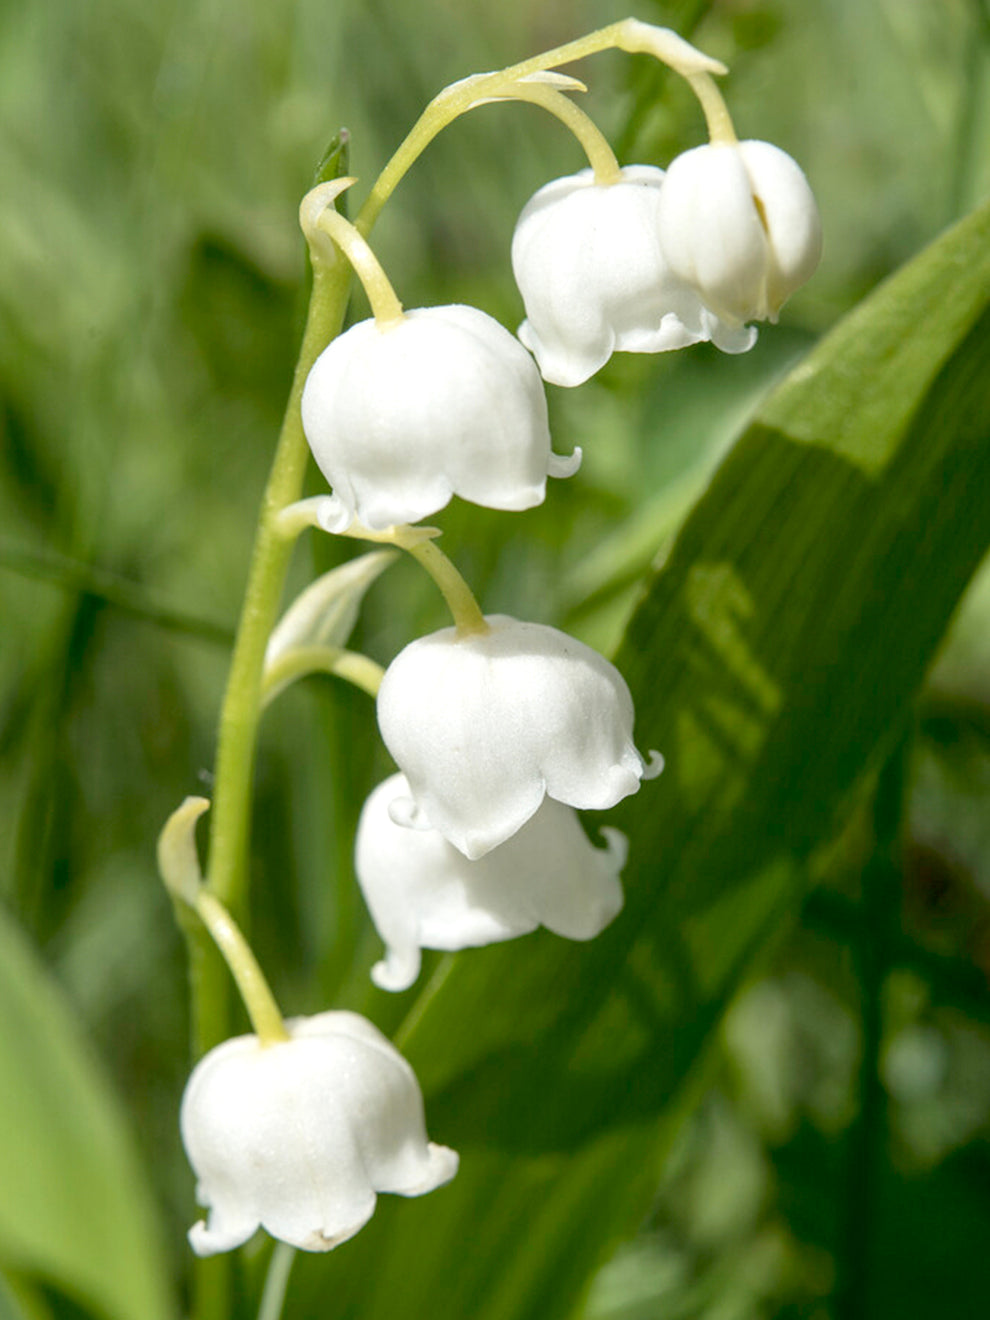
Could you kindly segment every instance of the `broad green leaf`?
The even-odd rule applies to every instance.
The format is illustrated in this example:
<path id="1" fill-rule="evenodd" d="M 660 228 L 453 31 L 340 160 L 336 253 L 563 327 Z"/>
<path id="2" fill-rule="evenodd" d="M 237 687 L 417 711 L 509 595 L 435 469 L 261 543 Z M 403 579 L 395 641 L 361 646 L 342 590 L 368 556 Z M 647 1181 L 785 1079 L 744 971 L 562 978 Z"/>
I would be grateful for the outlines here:
<path id="1" fill-rule="evenodd" d="M 43 1279 L 110 1320 L 166 1320 L 174 1314 L 166 1286 L 157 1227 L 148 1193 L 121 1111 L 57 989 L 9 917 L 0 912 L 0 1267 Z"/>
<path id="2" fill-rule="evenodd" d="M 817 860 L 834 843 L 869 776 L 891 749 L 957 601 L 990 542 L 990 312 L 990 207 L 955 227 L 878 290 L 791 373 L 719 468 L 633 618 L 618 659 L 637 700 L 639 745 L 663 749 L 669 769 L 609 817 L 632 836 L 625 912 L 588 947 L 542 935 L 447 960 L 399 1036 L 424 1085 L 431 1136 L 461 1149 L 462 1165 L 455 1183 L 416 1203 L 382 1203 L 374 1223 L 318 1277 L 348 1315 L 449 1314 L 480 1320 L 547 1320 L 568 1315 L 602 1257 L 647 1211 L 667 1143 L 704 1083 L 708 1046 L 731 998 L 794 918 Z"/>
<path id="3" fill-rule="evenodd" d="M 23 1307 L 14 1291 L 1 1273 L 0 1276 L 0 1320 L 28 1320 L 28 1313 Z"/>

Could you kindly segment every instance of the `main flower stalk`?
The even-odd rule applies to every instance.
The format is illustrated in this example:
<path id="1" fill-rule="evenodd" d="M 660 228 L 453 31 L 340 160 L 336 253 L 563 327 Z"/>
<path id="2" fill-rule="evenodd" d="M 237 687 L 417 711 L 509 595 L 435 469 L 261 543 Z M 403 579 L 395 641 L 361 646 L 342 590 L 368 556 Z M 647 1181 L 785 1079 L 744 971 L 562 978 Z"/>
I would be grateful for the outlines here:
<path id="1" fill-rule="evenodd" d="M 300 418 L 300 398 L 313 362 L 342 325 L 350 283 L 350 266 L 342 259 L 314 262 L 313 285 L 305 331 L 276 451 L 263 497 L 248 578 L 219 725 L 206 885 L 211 893 L 240 918 L 243 914 L 246 885 L 250 809 L 258 728 L 263 707 L 262 677 L 266 644 L 276 620 L 292 548 L 277 529 L 277 514 L 301 495 L 309 453 Z M 192 962 L 195 1048 L 201 1054 L 228 1034 L 228 985 L 221 961 L 208 946 L 197 950 Z"/>

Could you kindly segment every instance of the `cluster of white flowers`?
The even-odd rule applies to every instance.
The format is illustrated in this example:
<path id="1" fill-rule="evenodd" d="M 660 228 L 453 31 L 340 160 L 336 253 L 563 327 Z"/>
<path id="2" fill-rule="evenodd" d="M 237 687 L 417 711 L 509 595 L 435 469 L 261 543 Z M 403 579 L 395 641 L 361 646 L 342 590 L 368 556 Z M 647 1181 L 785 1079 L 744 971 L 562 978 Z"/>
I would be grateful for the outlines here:
<path id="1" fill-rule="evenodd" d="M 528 315 L 518 334 L 535 356 L 545 379 L 561 386 L 578 386 L 597 372 L 615 351 L 660 352 L 708 340 L 730 354 L 749 350 L 757 337 L 746 321 L 775 319 L 784 301 L 815 270 L 822 246 L 818 209 L 804 174 L 792 159 L 770 143 L 754 142 L 700 146 L 677 157 L 666 172 L 650 166 L 625 167 L 615 183 L 599 184 L 590 169 L 540 188 L 523 210 L 513 238 L 512 262 Z"/>
<path id="2" fill-rule="evenodd" d="M 763 142 L 718 142 L 682 154 L 667 169 L 630 165 L 604 183 L 590 170 L 545 185 L 522 210 L 512 244 L 512 264 L 527 312 L 517 338 L 478 309 L 460 305 L 401 311 L 363 321 L 332 342 L 312 367 L 302 398 L 303 427 L 316 461 L 333 488 L 319 522 L 333 532 L 380 533 L 442 510 L 454 495 L 487 507 L 522 511 L 544 501 L 547 477 L 571 475 L 581 458 L 553 454 L 542 381 L 576 387 L 600 369 L 614 351 L 660 352 L 708 340 L 727 352 L 746 351 L 757 337 L 749 321 L 771 318 L 817 264 L 821 241 L 817 208 L 801 169 L 779 149 Z M 633 742 L 633 702 L 619 671 L 591 649 L 551 627 L 481 613 L 409 644 L 386 670 L 376 699 L 380 732 L 400 771 L 373 790 L 362 812 L 356 846 L 356 874 L 387 953 L 371 975 L 384 990 L 405 991 L 419 975 L 422 949 L 458 950 L 508 939 L 542 926 L 569 939 L 590 940 L 621 911 L 625 838 L 606 829 L 604 848 L 589 842 L 574 809 L 610 809 L 662 768 L 658 753 L 647 764 Z M 192 1246 L 203 1254 L 242 1243 L 259 1225 L 302 1249 L 327 1249 L 356 1232 L 372 1213 L 376 1192 L 423 1193 L 454 1176 L 457 1156 L 426 1141 L 419 1088 L 408 1065 L 370 1024 L 350 1014 L 330 1013 L 289 1024 L 289 1040 L 266 1045 L 251 1036 L 229 1041 L 202 1060 L 185 1093 L 181 1129 L 211 1220 L 192 1229 Z"/>

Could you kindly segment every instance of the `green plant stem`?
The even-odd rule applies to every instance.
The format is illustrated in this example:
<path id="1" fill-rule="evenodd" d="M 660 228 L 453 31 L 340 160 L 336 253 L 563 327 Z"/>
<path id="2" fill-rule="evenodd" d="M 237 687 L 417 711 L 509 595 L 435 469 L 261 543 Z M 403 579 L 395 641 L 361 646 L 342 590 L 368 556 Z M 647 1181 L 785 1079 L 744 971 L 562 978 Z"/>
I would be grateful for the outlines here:
<path id="1" fill-rule="evenodd" d="M 235 981 L 253 1028 L 262 1046 L 289 1041 L 289 1035 L 277 1004 L 252 950 L 226 908 L 206 888 L 201 888 L 196 898 L 195 909 L 221 953 Z"/>
<path id="2" fill-rule="evenodd" d="M 395 187 L 429 143 L 456 118 L 487 99 L 515 96 L 514 84 L 525 77 L 610 49 L 620 49 L 628 53 L 648 53 L 686 78 L 700 100 L 711 130 L 719 140 L 730 140 L 731 122 L 709 74 L 726 72 L 725 66 L 696 50 L 671 31 L 628 18 L 494 73 L 452 84 L 432 100 L 380 174 L 356 220 L 355 227 L 366 236 Z"/>
<path id="3" fill-rule="evenodd" d="M 384 672 L 383 667 L 367 656 L 343 648 L 323 645 L 293 648 L 265 669 L 263 683 L 263 702 L 266 707 L 288 684 L 313 673 L 326 673 L 345 680 L 374 698 L 378 692 Z"/>
<path id="4" fill-rule="evenodd" d="M 243 920 L 247 868 L 248 832 L 258 725 L 262 707 L 262 678 L 265 648 L 277 615 L 292 547 L 275 529 L 279 510 L 300 498 L 309 453 L 299 413 L 303 386 L 314 360 L 343 324 L 351 271 L 341 258 L 332 262 L 315 262 L 312 292 L 304 335 L 280 436 L 264 495 L 220 720 L 211 822 L 207 887 L 239 920 Z M 222 1039 L 229 1031 L 229 989 L 223 965 L 203 931 L 195 937 L 191 956 L 193 1039 L 200 1054 Z"/>
<path id="5" fill-rule="evenodd" d="M 258 1314 L 258 1320 L 280 1320 L 289 1278 L 296 1255 L 296 1249 L 287 1243 L 279 1242 L 275 1245 L 270 1261 Z"/>
<path id="6" fill-rule="evenodd" d="M 553 115 L 571 132 L 583 149 L 595 176 L 595 182 L 601 186 L 608 186 L 618 181 L 621 175 L 617 159 L 607 140 L 592 119 L 566 95 L 550 86 L 538 83 L 518 83 L 514 89 L 513 98 L 539 106 Z"/>
<path id="7" fill-rule="evenodd" d="M 347 268 L 342 261 L 331 267 L 316 267 L 308 319 L 277 448 L 264 496 L 220 721 L 207 884 L 219 899 L 236 911 L 243 899 L 245 883 L 246 807 L 249 798 L 258 722 L 265 648 L 276 618 L 292 547 L 275 531 L 275 519 L 282 509 L 300 498 L 308 455 L 299 409 L 303 386 L 314 361 L 342 324 L 349 282 Z"/>
<path id="8" fill-rule="evenodd" d="M 402 540 L 401 529 L 397 529 L 394 543 L 407 551 L 430 575 L 443 595 L 450 609 L 459 636 L 487 633 L 490 629 L 474 596 L 463 577 L 451 561 L 432 540 Z"/>

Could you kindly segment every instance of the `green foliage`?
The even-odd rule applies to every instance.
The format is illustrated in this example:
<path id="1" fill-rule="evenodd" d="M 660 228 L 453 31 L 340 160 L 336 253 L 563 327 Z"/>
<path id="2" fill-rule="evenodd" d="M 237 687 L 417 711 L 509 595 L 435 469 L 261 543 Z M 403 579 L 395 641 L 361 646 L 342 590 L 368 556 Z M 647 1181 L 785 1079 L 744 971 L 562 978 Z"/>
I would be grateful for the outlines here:
<path id="1" fill-rule="evenodd" d="M 911 705 L 955 605 L 987 548 L 990 382 L 984 368 L 990 345 L 990 213 L 989 206 L 951 231 L 847 318 L 773 394 L 719 469 L 631 622 L 618 659 L 635 695 L 641 743 L 666 749 L 667 774 L 611 814 L 631 835 L 626 911 L 591 947 L 579 950 L 549 939 L 501 946 L 447 965 L 413 1010 L 402 1040 L 424 1086 L 433 1130 L 462 1151 L 462 1170 L 450 1189 L 413 1209 L 387 1210 L 330 1268 L 332 1290 L 364 1317 L 385 1317 L 401 1306 L 491 1318 L 567 1316 L 604 1248 L 646 1214 L 671 1137 L 699 1094 L 716 1029 L 734 995 L 797 916 L 809 878 L 848 827 L 861 791 L 910 723 Z M 485 1252 L 457 1248 L 465 1224 Z"/>
<path id="2" fill-rule="evenodd" d="M 90 1306 L 108 1320 L 167 1320 L 173 1313 L 159 1249 L 159 1234 L 144 1172 L 136 1159 L 123 1112 L 79 1036 L 78 1027 L 51 981 L 6 915 L 0 913 L 0 1149 L 0 1265 L 39 1277 Z M 0 1293 L 0 1315 L 7 1306 L 13 1318 L 20 1314 L 12 1297 Z"/>
<path id="3" fill-rule="evenodd" d="M 665 751 L 669 770 L 625 812 L 634 843 L 625 915 L 590 947 L 539 937 L 442 961 L 424 996 L 385 997 L 368 984 L 378 949 L 351 876 L 351 838 L 363 796 L 387 770 L 367 698 L 319 676 L 281 695 L 263 725 L 253 846 L 252 937 L 287 1012 L 354 1006 L 400 1034 L 426 1083 L 431 1135 L 462 1148 L 464 1167 L 454 1185 L 421 1202 L 385 1198 L 369 1230 L 331 1256 L 298 1262 L 286 1315 L 593 1316 L 598 1319 L 977 1313 L 990 1124 L 988 571 L 980 576 L 916 705 L 921 680 L 986 535 L 985 216 L 934 247 L 806 359 L 736 443 L 769 388 L 872 286 L 985 196 L 989 179 L 988 24 L 984 0 L 760 0 L 755 4 L 648 0 L 637 15 L 674 26 L 731 63 L 726 89 L 742 133 L 778 142 L 803 162 L 823 205 L 827 249 L 821 272 L 743 359 L 704 349 L 652 359 L 619 358 L 578 392 L 549 391 L 557 449 L 585 446 L 583 471 L 538 509 L 512 518 L 455 505 L 443 513 L 444 544 L 489 609 L 556 623 L 611 651 L 636 613 L 619 661 L 637 692 L 640 742 Z M 3 1027 L 0 1107 L 22 1095 L 33 1067 L 46 1085 L 0 1129 L 0 1159 L 44 1174 L 17 1200 L 0 1184 L 0 1226 L 59 1225 L 26 1258 L 1 1256 L 0 1313 L 33 1320 L 162 1313 L 153 1235 L 115 1100 L 78 1037 L 88 1035 L 126 1105 L 162 1215 L 175 1291 L 189 1290 L 192 1188 L 175 1129 L 188 1058 L 184 955 L 153 868 L 153 839 L 183 795 L 207 792 L 218 707 L 258 499 L 290 377 L 306 282 L 295 212 L 328 136 L 347 123 L 349 162 L 329 149 L 321 168 L 358 174 L 355 200 L 442 82 L 503 63 L 627 12 L 609 0 L 554 4 L 245 3 L 38 0 L 0 15 L 0 425 L 0 890 L 40 957 L 4 925 L 0 1012 L 46 1015 L 45 1036 Z M 437 140 L 381 218 L 375 245 L 407 305 L 473 301 L 513 327 L 522 315 L 506 263 L 513 217 L 536 186 L 581 164 L 559 127 L 527 107 L 488 106 Z M 628 160 L 663 162 L 702 134 L 691 99 L 645 61 L 602 58 L 576 70 L 591 86 L 584 102 Z M 367 594 L 353 645 L 385 663 L 411 637 L 446 620 L 431 584 L 402 562 Z M 356 549 L 316 538 L 298 555 L 292 594 Z M 897 747 L 896 821 L 879 842 L 872 798 L 879 768 Z M 266 1253 L 249 1250 L 237 1266 L 236 1315 L 254 1315 Z M 52 1003 L 45 963 L 72 999 L 72 1026 Z"/>

